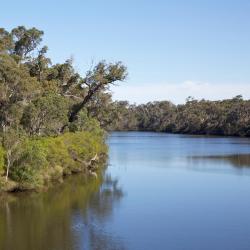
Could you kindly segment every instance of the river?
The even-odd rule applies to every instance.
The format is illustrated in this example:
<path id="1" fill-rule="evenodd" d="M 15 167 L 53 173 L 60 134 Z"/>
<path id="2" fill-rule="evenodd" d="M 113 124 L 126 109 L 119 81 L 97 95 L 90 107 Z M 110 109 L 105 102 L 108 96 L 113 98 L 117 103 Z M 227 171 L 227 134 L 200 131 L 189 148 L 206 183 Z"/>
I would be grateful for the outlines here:
<path id="1" fill-rule="evenodd" d="M 5 197 L 0 202 L 0 250 L 103 250 L 118 250 L 122 249 L 143 250 L 166 250 L 237 250 L 250 249 L 250 138 L 197 136 L 144 132 L 114 132 L 106 139 L 109 146 L 109 162 L 107 170 L 100 174 L 99 178 L 90 180 L 80 174 L 67 178 L 64 183 L 58 185 L 43 193 L 17 194 Z"/>

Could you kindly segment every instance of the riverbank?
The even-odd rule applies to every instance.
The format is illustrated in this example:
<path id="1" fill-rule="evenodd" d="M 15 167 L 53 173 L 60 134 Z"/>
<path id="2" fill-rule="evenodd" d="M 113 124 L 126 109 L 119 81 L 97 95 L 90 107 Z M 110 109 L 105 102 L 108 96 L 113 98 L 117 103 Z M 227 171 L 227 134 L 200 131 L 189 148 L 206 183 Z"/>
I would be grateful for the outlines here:
<path id="1" fill-rule="evenodd" d="M 0 192 L 9 192 L 33 190 L 45 190 L 50 186 L 59 182 L 63 182 L 65 176 L 71 175 L 77 173 L 82 173 L 89 175 L 96 176 L 96 171 L 102 163 L 104 164 L 107 154 L 108 149 L 105 143 L 105 136 L 103 130 L 91 132 L 84 131 L 84 132 L 67 133 L 56 137 L 51 137 L 29 138 L 20 143 L 7 161 L 6 160 L 8 153 L 2 150 L 1 159 L 2 164 L 1 168 L 0 187 Z M 10 163 L 9 169 L 7 165 L 9 161 Z"/>

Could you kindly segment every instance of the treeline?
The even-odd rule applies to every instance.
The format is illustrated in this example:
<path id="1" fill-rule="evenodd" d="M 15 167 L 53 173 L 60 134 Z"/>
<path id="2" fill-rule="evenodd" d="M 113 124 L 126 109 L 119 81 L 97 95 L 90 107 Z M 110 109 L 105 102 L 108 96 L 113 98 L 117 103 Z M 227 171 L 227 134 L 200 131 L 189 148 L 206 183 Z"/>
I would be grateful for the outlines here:
<path id="1" fill-rule="evenodd" d="M 140 131 L 157 131 L 173 133 L 195 134 L 216 135 L 246 136 L 250 136 L 250 100 L 243 100 L 241 95 L 234 98 L 220 101 L 213 101 L 203 100 L 199 101 L 189 97 L 184 105 L 175 105 L 168 101 L 150 102 L 146 104 L 138 105 L 131 105 L 125 101 L 114 102 L 109 125 L 106 127 L 110 130 L 118 130 L 127 131 L 131 130 Z"/>
<path id="2" fill-rule="evenodd" d="M 94 66 L 83 76 L 76 72 L 71 59 L 61 63 L 53 64 L 51 60 L 47 55 L 48 46 L 41 46 L 42 42 L 43 32 L 35 28 L 28 29 L 20 26 L 10 31 L 0 28 L 0 189 L 12 190 L 29 189 L 46 186 L 53 180 L 59 180 L 63 176 L 78 171 L 85 171 L 89 166 L 91 161 L 95 161 L 107 151 L 104 141 L 105 135 L 94 113 L 90 117 L 89 108 L 95 109 L 94 103 L 100 102 L 102 97 L 111 84 L 126 79 L 126 69 L 121 62 L 113 63 L 100 62 Z"/>

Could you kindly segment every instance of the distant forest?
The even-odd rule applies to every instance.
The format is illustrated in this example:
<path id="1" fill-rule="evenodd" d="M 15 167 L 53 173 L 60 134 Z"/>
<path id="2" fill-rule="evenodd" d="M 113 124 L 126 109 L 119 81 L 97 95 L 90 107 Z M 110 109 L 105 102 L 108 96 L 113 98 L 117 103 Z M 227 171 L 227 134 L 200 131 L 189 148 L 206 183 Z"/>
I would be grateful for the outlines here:
<path id="1" fill-rule="evenodd" d="M 96 114 L 96 110 L 89 109 L 90 114 L 95 114 L 97 118 L 99 116 L 100 123 L 109 130 L 128 131 L 154 131 L 174 133 L 209 135 L 245 136 L 250 136 L 250 100 L 243 100 L 241 95 L 234 97 L 235 98 L 220 101 L 196 100 L 190 97 L 187 100 L 185 104 L 175 105 L 168 101 L 157 101 L 139 105 L 132 105 L 125 101 L 110 102 L 109 106 L 106 119 L 105 120 L 104 109 L 100 115 Z"/>

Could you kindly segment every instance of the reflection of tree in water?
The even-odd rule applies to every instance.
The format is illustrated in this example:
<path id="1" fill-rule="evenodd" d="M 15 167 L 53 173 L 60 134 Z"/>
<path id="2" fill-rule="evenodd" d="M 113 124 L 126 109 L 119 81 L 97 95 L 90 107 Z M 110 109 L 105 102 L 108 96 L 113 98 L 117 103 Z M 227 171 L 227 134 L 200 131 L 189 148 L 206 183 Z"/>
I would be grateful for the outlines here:
<path id="1" fill-rule="evenodd" d="M 112 179 L 110 175 L 106 175 L 103 183 L 99 190 L 92 195 L 87 205 L 87 209 L 84 209 L 84 213 L 79 215 L 83 217 L 81 219 L 77 218 L 76 221 L 82 221 L 82 225 L 84 226 L 84 229 L 80 229 L 78 232 L 79 237 L 86 241 L 80 244 L 85 247 L 79 249 L 89 249 L 93 250 L 104 249 L 126 249 L 122 245 L 121 240 L 105 230 L 105 225 L 111 218 L 113 213 L 113 209 L 117 203 L 122 197 L 123 193 L 121 189 L 118 185 L 118 181 Z"/>
<path id="2" fill-rule="evenodd" d="M 108 176 L 105 176 L 105 180 L 99 191 L 94 194 L 91 198 L 89 203 L 90 209 L 88 210 L 95 214 L 96 218 L 100 219 L 104 219 L 112 212 L 113 202 L 115 201 L 119 201 L 123 195 L 123 193 L 121 189 L 118 185 L 118 181 L 117 179 L 113 180 L 110 175 L 106 175 Z"/>
<path id="3" fill-rule="evenodd" d="M 224 166 L 225 164 L 229 164 L 235 168 L 238 168 L 238 170 L 245 168 L 250 168 L 250 154 L 239 154 L 235 155 L 222 155 L 202 156 L 197 156 L 189 157 L 189 162 L 192 167 L 192 169 L 196 170 L 205 171 L 219 171 L 218 165 L 220 165 Z M 215 167 L 213 168 L 211 163 L 216 163 Z M 208 168 L 205 167 L 208 166 Z"/>
<path id="4" fill-rule="evenodd" d="M 250 167 L 250 155 L 230 155 L 226 157 L 223 157 L 224 160 L 228 161 L 235 167 L 241 167 L 239 168 L 246 167 Z"/>
<path id="5" fill-rule="evenodd" d="M 0 249 L 7 250 L 11 249 L 20 250 L 39 249 L 58 250 L 85 249 L 124 249 L 120 240 L 118 240 L 112 235 L 106 233 L 103 227 L 112 214 L 114 208 L 123 195 L 122 191 L 118 186 L 117 180 L 113 180 L 110 176 L 105 177 L 105 174 L 100 174 L 100 178 L 88 180 L 83 175 L 79 175 L 70 177 L 61 185 L 59 185 L 48 192 L 39 194 L 33 193 L 29 195 L 25 194 L 20 194 L 16 196 L 10 196 L 7 201 L 1 201 L 0 206 Z"/>

